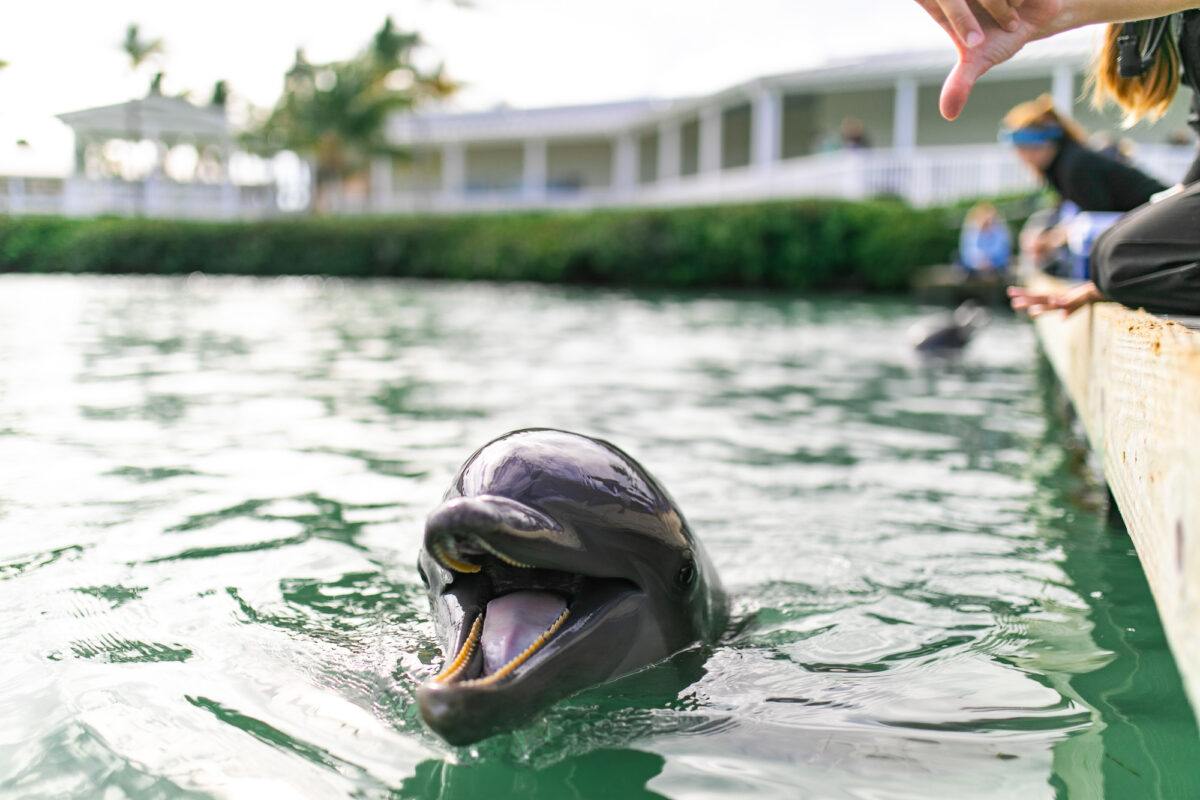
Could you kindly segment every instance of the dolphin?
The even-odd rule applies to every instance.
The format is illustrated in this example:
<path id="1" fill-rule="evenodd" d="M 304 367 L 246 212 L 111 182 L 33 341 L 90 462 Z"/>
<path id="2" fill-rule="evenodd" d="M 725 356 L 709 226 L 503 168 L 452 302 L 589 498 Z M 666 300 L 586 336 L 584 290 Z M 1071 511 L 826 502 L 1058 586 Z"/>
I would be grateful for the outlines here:
<path id="1" fill-rule="evenodd" d="M 975 333 L 990 322 L 990 314 L 973 300 L 967 300 L 955 309 L 952 314 L 935 320 L 928 320 L 913 325 L 909 331 L 909 337 L 917 351 L 928 354 L 943 354 L 961 350 L 967 346 Z"/>
<path id="2" fill-rule="evenodd" d="M 507 433 L 477 450 L 460 469 L 442 504 L 428 515 L 418 569 L 428 590 L 434 621 L 447 655 L 443 669 L 417 689 L 418 706 L 427 726 L 452 745 L 469 744 L 523 724 L 560 698 L 645 668 L 695 644 L 716 641 L 727 620 L 727 599 L 709 559 L 671 497 L 639 463 L 609 442 L 561 430 L 527 429 Z"/>

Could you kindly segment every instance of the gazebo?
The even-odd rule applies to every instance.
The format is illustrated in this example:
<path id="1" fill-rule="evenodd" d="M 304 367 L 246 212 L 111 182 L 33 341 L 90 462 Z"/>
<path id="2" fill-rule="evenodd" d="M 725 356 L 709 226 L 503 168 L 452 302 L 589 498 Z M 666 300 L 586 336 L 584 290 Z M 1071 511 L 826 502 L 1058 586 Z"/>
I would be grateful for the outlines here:
<path id="1" fill-rule="evenodd" d="M 57 117 L 73 131 L 75 138 L 74 174 L 64 183 L 63 212 L 73 215 L 113 214 L 167 217 L 232 217 L 270 213 L 275 204 L 271 185 L 239 186 L 232 182 L 229 165 L 236 149 L 234 136 L 223 106 L 198 106 L 189 101 L 152 92 L 143 98 L 61 114 Z M 183 144 L 195 148 L 196 156 L 190 176 L 168 175 L 167 162 L 173 149 Z M 153 145 L 152 156 L 136 164 L 115 162 L 112 156 L 114 143 L 124 143 L 125 156 L 146 149 L 147 142 Z"/>

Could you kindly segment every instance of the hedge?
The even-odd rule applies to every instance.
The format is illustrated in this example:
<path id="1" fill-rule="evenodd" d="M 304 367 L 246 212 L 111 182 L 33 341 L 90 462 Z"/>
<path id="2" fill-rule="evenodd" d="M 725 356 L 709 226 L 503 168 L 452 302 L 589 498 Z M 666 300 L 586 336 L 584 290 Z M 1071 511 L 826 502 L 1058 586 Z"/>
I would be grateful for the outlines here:
<path id="1" fill-rule="evenodd" d="M 112 218 L 0 217 L 0 271 L 176 274 L 198 272 L 252 275 L 311 274 L 363 277 L 410 277 L 683 288 L 734 287 L 798 290 L 847 288 L 881 291 L 904 290 L 919 267 L 944 262 L 955 247 L 961 211 L 912 208 L 898 201 L 800 201 L 668 209 L 625 209 L 573 213 L 551 212 L 453 216 L 296 218 L 256 222 L 195 222 Z"/>

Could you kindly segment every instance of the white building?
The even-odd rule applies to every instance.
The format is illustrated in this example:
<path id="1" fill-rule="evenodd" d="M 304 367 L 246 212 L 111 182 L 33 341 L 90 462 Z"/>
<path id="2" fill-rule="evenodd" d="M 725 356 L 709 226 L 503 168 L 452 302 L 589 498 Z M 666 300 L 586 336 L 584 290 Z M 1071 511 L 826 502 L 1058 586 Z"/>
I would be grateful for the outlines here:
<path id="1" fill-rule="evenodd" d="M 1033 179 L 997 139 L 999 119 L 1013 105 L 1048 91 L 1088 129 L 1129 137 L 1138 143 L 1135 158 L 1169 183 L 1181 177 L 1194 154 L 1192 147 L 1165 144 L 1170 134 L 1186 130 L 1186 96 L 1156 125 L 1121 133 L 1117 113 L 1096 114 L 1082 94 L 1090 50 L 1044 42 L 983 77 L 960 120 L 948 124 L 938 113 L 939 88 L 953 61 L 948 52 L 897 54 L 831 63 L 822 67 L 760 78 L 701 97 L 665 101 L 649 100 L 525 110 L 503 108 L 475 113 L 422 113 L 394 116 L 387 131 L 391 142 L 409 153 L 406 158 L 378 158 L 372 170 L 370 196 L 340 198 L 344 211 L 437 212 L 707 203 L 807 196 L 866 197 L 891 193 L 921 205 L 1033 187 Z M 830 149 L 844 118 L 861 119 L 871 145 L 870 149 Z"/>
<path id="2" fill-rule="evenodd" d="M 57 117 L 73 132 L 75 143 L 72 173 L 64 178 L 0 176 L 0 213 L 32 213 L 89 216 L 106 214 L 176 218 L 243 218 L 278 214 L 274 184 L 269 180 L 235 181 L 231 168 L 238 154 L 236 139 L 223 108 L 195 105 L 183 99 L 152 93 L 143 98 L 62 114 Z"/>
<path id="3" fill-rule="evenodd" d="M 816 196 L 854 198 L 894 194 L 921 205 L 1032 188 L 1035 180 L 995 138 L 1000 118 L 1013 105 L 1048 91 L 1088 129 L 1133 139 L 1140 164 L 1169 184 L 1181 178 L 1194 155 L 1193 146 L 1167 145 L 1168 138 L 1186 131 L 1186 89 L 1161 122 L 1122 133 L 1116 111 L 1098 115 L 1082 95 L 1091 49 L 1076 43 L 1040 42 L 983 77 L 960 120 L 949 124 L 938 114 L 938 95 L 953 58 L 946 50 L 873 56 L 748 81 L 705 96 L 671 100 L 645 100 L 524 110 L 505 108 L 479 112 L 402 114 L 389 120 L 387 137 L 405 156 L 376 158 L 367 181 L 358 180 L 330 198 L 332 209 L 347 213 L 441 213 L 539 208 L 581 208 L 713 203 Z M 0 213 L 129 214 L 178 217 L 258 217 L 280 211 L 270 175 L 234 182 L 229 169 L 237 155 L 224 113 L 153 94 L 141 100 L 60 115 L 76 134 L 76 170 L 67 178 L 0 177 Z M 131 147 L 150 148 L 151 157 L 139 175 L 112 175 L 90 168 L 96 154 L 122 140 Z M 171 153 L 180 148 L 211 156 L 217 170 L 180 179 L 165 169 Z M 839 127 L 846 118 L 861 120 L 870 148 L 837 149 Z"/>

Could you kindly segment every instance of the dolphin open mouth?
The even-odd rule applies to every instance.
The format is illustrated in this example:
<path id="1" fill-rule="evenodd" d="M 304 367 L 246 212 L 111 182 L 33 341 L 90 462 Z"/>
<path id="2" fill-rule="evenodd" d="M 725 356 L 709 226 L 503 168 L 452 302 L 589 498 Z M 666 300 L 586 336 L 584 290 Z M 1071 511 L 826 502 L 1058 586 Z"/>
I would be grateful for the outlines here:
<path id="1" fill-rule="evenodd" d="M 467 744 L 521 723 L 552 702 L 628 671 L 627 665 L 644 663 L 645 589 L 624 576 L 600 574 L 613 566 L 587 552 L 575 530 L 562 527 L 548 514 L 508 498 L 491 494 L 449 499 L 426 519 L 425 566 L 439 571 L 430 584 L 435 587 L 434 610 L 447 637 L 447 661 L 441 672 L 418 688 L 417 697 L 423 720 L 451 744 Z"/>
<path id="2" fill-rule="evenodd" d="M 594 577 L 580 573 L 543 568 L 509 558 L 480 538 L 473 553 L 459 541 L 453 551 L 444 546 L 432 548 L 437 562 L 460 574 L 460 579 L 472 587 L 474 615 L 464 615 L 458 635 L 459 647 L 431 683 L 463 689 L 495 687 L 513 678 L 551 642 L 577 636 L 602 616 L 605 606 L 611 606 L 616 598 L 638 591 L 636 586 L 626 580 Z"/>

